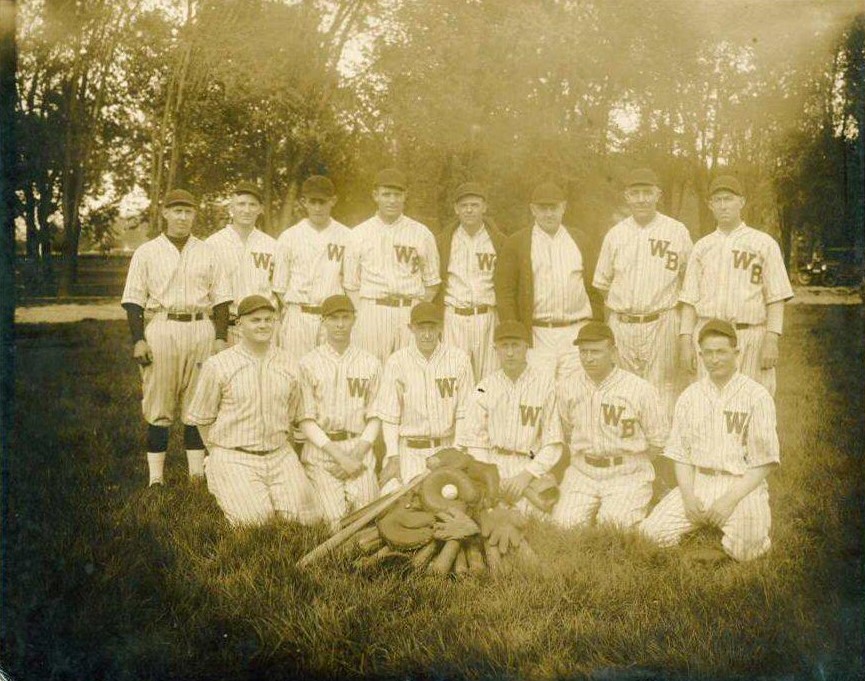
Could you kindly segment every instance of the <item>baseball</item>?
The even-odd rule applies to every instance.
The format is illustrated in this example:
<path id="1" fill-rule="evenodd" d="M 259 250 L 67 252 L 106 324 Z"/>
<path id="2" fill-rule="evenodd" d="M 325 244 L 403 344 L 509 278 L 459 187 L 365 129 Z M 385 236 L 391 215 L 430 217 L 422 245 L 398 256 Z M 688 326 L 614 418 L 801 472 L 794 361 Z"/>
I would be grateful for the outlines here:
<path id="1" fill-rule="evenodd" d="M 441 493 L 444 498 L 449 500 L 457 498 L 458 494 L 458 489 L 456 485 L 452 484 L 446 484 L 441 488 Z"/>

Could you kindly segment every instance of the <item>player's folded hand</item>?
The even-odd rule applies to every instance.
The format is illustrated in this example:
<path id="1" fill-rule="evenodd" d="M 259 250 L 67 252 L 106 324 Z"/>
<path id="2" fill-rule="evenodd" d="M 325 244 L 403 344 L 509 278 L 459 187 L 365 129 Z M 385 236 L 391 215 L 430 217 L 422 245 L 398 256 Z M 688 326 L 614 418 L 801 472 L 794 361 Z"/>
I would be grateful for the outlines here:
<path id="1" fill-rule="evenodd" d="M 708 521 L 705 510 L 702 504 L 693 494 L 687 495 L 683 494 L 682 498 L 686 517 L 692 522 L 696 524 L 702 524 Z"/>
<path id="2" fill-rule="evenodd" d="M 776 333 L 767 332 L 764 337 L 761 349 L 761 369 L 766 370 L 772 369 L 776 366 L 779 356 L 778 341 L 778 337 Z"/>
<path id="3" fill-rule="evenodd" d="M 706 521 L 719 528 L 724 525 L 732 513 L 738 503 L 736 499 L 732 498 L 727 495 L 721 495 L 709 508 L 705 514 Z"/>
<path id="4" fill-rule="evenodd" d="M 399 460 L 397 456 L 385 458 L 383 467 L 379 477 L 379 487 L 384 486 L 390 479 L 398 477 L 400 472 L 399 465 Z"/>
<path id="5" fill-rule="evenodd" d="M 519 500 L 526 488 L 530 483 L 533 478 L 532 474 L 526 471 L 524 471 L 516 475 L 502 480 L 501 487 L 505 497 L 510 503 L 514 503 Z"/>
<path id="6" fill-rule="evenodd" d="M 147 366 L 152 363 L 153 359 L 152 352 L 147 341 L 142 339 L 136 342 L 133 348 L 133 357 L 140 366 Z"/>

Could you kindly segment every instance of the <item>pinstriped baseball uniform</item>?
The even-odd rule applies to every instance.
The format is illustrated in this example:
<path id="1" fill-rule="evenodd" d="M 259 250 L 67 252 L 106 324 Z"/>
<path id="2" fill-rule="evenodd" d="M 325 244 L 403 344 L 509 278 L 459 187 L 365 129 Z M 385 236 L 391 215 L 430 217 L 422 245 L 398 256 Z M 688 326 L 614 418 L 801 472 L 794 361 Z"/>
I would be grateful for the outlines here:
<path id="1" fill-rule="evenodd" d="M 609 324 L 614 333 L 621 367 L 649 381 L 658 390 L 669 418 L 675 405 L 679 330 L 676 308 L 687 262 L 693 247 L 689 232 L 682 223 L 659 213 L 647 226 L 641 226 L 632 216 L 616 224 L 605 236 L 595 271 L 593 285 L 606 293 L 606 306 L 610 310 Z M 659 317 L 645 322 L 638 318 L 654 315 Z"/>
<path id="2" fill-rule="evenodd" d="M 693 335 L 695 346 L 701 326 L 710 318 L 716 318 L 733 323 L 737 328 L 741 371 L 762 384 L 773 394 L 775 390 L 775 369 L 765 370 L 760 369 L 760 355 L 766 331 L 767 305 L 792 298 L 793 293 L 778 243 L 767 234 L 742 224 L 727 235 L 719 229 L 697 241 L 685 275 L 680 300 L 695 307 L 699 319 Z M 698 362 L 698 377 L 705 377 L 705 368 Z"/>
<path id="3" fill-rule="evenodd" d="M 276 299 L 272 290 L 272 278 L 274 266 L 275 239 L 258 229 L 253 229 L 245 241 L 233 226 L 229 225 L 207 237 L 206 242 L 213 250 L 228 280 L 233 300 L 229 310 L 233 318 L 237 315 L 237 303 L 250 295 L 262 295 L 276 305 Z M 240 341 L 234 327 L 230 327 L 229 342 L 233 344 Z"/>
<path id="4" fill-rule="evenodd" d="M 663 455 L 675 461 L 698 467 L 694 476 L 694 492 L 706 509 L 730 488 L 747 470 L 780 461 L 774 401 L 766 388 L 738 371 L 720 391 L 708 377 L 691 384 L 677 401 L 670 438 Z M 729 555 L 738 560 L 749 560 L 765 553 L 770 547 L 769 533 L 771 522 L 767 483 L 764 479 L 757 488 L 742 499 L 722 528 L 722 546 Z M 695 528 L 686 516 L 680 490 L 676 487 L 659 503 L 640 527 L 650 538 L 665 546 L 675 545 L 684 534 Z"/>
<path id="5" fill-rule="evenodd" d="M 455 309 L 464 311 L 479 306 L 495 306 L 496 302 L 493 280 L 494 269 L 497 255 L 487 229 L 483 227 L 472 237 L 463 227 L 459 226 L 453 233 L 450 256 L 443 300 L 445 307 L 444 311 L 443 342 L 467 351 L 472 362 L 476 382 L 498 368 L 498 360 L 494 349 L 493 334 L 497 319 L 495 310 L 474 314 L 458 314 Z"/>
<path id="6" fill-rule="evenodd" d="M 204 363 L 196 390 L 186 414 L 191 425 L 211 426 L 207 437 L 211 454 L 206 461 L 206 475 L 209 489 L 232 524 L 261 523 L 275 513 L 310 524 L 319 519 L 320 513 L 315 493 L 290 443 L 291 425 L 298 420 L 300 410 L 300 388 L 295 364 L 287 353 L 272 346 L 264 357 L 256 357 L 240 344 L 212 356 Z"/>
<path id="7" fill-rule="evenodd" d="M 343 295 L 342 276 L 345 251 L 351 232 L 346 226 L 334 220 L 323 230 L 318 230 L 307 218 L 281 233 L 277 241 L 273 288 L 287 306 L 280 332 L 280 344 L 298 360 L 325 340 L 321 331 L 321 318 L 320 313 L 302 310 L 302 306 L 318 308 L 325 299 L 333 295 Z"/>
<path id="8" fill-rule="evenodd" d="M 361 299 L 358 311 L 358 319 L 353 335 L 354 343 L 377 357 L 384 363 L 393 352 L 408 345 L 411 337 L 408 327 L 411 306 L 424 298 L 425 288 L 440 284 L 439 257 L 434 237 L 427 227 L 403 214 L 395 223 L 388 225 L 375 215 L 353 229 L 345 252 L 344 285 L 346 291 L 358 293 Z M 374 301 L 399 296 L 404 301 L 397 306 L 379 304 Z"/>
<path id="9" fill-rule="evenodd" d="M 570 432 L 569 442 L 571 461 L 560 486 L 560 499 L 552 512 L 553 521 L 567 527 L 589 524 L 596 516 L 599 523 L 609 522 L 624 528 L 631 527 L 643 519 L 652 496 L 653 467 L 645 452 L 650 447 L 663 447 L 668 436 L 669 426 L 657 392 L 648 382 L 625 370 L 616 367 L 599 386 L 584 372 L 572 372 L 568 381 L 559 385 L 559 408 L 566 433 Z"/>
<path id="10" fill-rule="evenodd" d="M 339 433 L 347 437 L 335 443 L 348 453 L 354 448 L 370 417 L 372 404 L 378 392 L 382 369 L 380 361 L 370 354 L 350 345 L 341 356 L 329 343 L 324 343 L 305 355 L 300 361 L 300 377 L 302 397 L 300 420 L 314 420 L 326 434 Z M 375 470 L 376 461 L 374 452 L 370 450 L 363 461 L 367 470 L 350 480 L 339 480 L 323 467 L 331 460 L 329 455 L 310 442 L 306 442 L 301 459 L 319 496 L 325 519 L 333 523 L 352 511 L 373 501 L 379 495 Z"/>
<path id="11" fill-rule="evenodd" d="M 592 310 L 583 279 L 583 257 L 578 247 L 565 228 L 560 225 L 557 232 L 551 236 L 536 224 L 532 227 L 531 256 L 534 284 L 534 305 L 533 322 L 574 322 L 567 326 L 552 328 L 533 325 L 533 347 L 530 353 L 530 361 L 543 364 L 550 368 L 555 368 L 563 357 L 574 350 L 572 343 L 583 323 L 592 318 Z"/>
<path id="12" fill-rule="evenodd" d="M 212 307 L 233 299 L 226 279 L 210 246 L 191 234 L 181 251 L 163 234 L 138 247 L 132 257 L 121 302 L 139 305 L 154 316 L 145 329 L 145 337 L 153 356 L 152 364 L 140 368 L 143 384 L 142 408 L 145 420 L 151 425 L 168 426 L 173 422 L 179 399 L 188 404 L 200 365 L 210 354 L 215 334 L 213 323 L 206 317 Z M 176 321 L 167 319 L 167 313 L 201 314 L 204 318 L 194 321 Z"/>
<path id="13" fill-rule="evenodd" d="M 400 478 L 403 484 L 426 469 L 426 459 L 442 447 L 449 446 L 454 440 L 459 421 L 463 419 L 468 396 L 473 386 L 473 375 L 468 355 L 460 349 L 440 344 L 427 361 L 413 343 L 407 347 L 397 351 L 385 363 L 381 385 L 372 413 L 384 422 L 399 425 L 399 450 Z M 441 444 L 428 447 L 409 447 L 411 439 L 441 439 Z"/>

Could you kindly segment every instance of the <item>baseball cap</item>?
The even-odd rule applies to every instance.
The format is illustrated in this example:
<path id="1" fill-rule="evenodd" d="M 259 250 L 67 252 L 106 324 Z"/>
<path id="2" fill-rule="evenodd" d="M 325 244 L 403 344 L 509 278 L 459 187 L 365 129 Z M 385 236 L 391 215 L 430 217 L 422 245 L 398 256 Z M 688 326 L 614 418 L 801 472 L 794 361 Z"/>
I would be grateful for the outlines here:
<path id="1" fill-rule="evenodd" d="M 262 200 L 262 194 L 260 189 L 253 182 L 241 181 L 235 187 L 233 193 L 236 195 L 248 194 L 254 196 L 260 203 Z"/>
<path id="2" fill-rule="evenodd" d="M 340 312 L 349 312 L 354 313 L 355 309 L 354 305 L 349 297 L 345 295 L 332 295 L 323 301 L 321 308 L 321 313 L 322 317 L 327 317 Z"/>
<path id="3" fill-rule="evenodd" d="M 330 199 L 336 196 L 336 190 L 332 181 L 327 177 L 319 175 L 313 175 L 306 179 L 302 186 L 301 192 L 302 196 L 312 198 Z"/>
<path id="4" fill-rule="evenodd" d="M 485 190 L 479 183 L 473 182 L 467 182 L 460 185 L 456 190 L 454 197 L 454 201 L 455 203 L 467 196 L 476 196 L 486 200 L 487 196 Z"/>
<path id="5" fill-rule="evenodd" d="M 507 320 L 502 322 L 495 328 L 494 335 L 494 343 L 504 340 L 522 340 L 528 343 L 529 339 L 528 332 L 523 324 L 515 320 Z"/>
<path id="6" fill-rule="evenodd" d="M 194 196 L 188 191 L 180 189 L 172 189 L 166 193 L 163 203 L 165 208 L 175 205 L 186 205 L 194 207 L 197 207 L 197 202 Z"/>
<path id="7" fill-rule="evenodd" d="M 631 171 L 627 176 L 625 185 L 627 189 L 634 186 L 648 185 L 651 186 L 660 187 L 660 183 L 658 177 L 651 169 L 645 168 L 642 168 Z"/>
<path id="8" fill-rule="evenodd" d="M 712 335 L 721 335 L 730 338 L 733 342 L 735 348 L 737 344 L 737 336 L 736 331 L 731 323 L 718 319 L 710 319 L 702 327 L 698 335 L 698 343 L 702 343 L 705 337 Z"/>
<path id="9" fill-rule="evenodd" d="M 406 176 L 403 172 L 395 168 L 389 168 L 380 171 L 375 178 L 375 187 L 389 187 L 406 190 L 407 186 Z"/>
<path id="10" fill-rule="evenodd" d="M 270 300 L 263 296 L 255 294 L 243 298 L 238 305 L 237 317 L 241 317 L 262 309 L 268 309 L 275 312 L 275 308 L 273 304 Z"/>
<path id="11" fill-rule="evenodd" d="M 559 186 L 551 182 L 547 182 L 536 186 L 532 194 L 531 203 L 538 204 L 558 204 L 566 201 L 565 194 Z"/>
<path id="12" fill-rule="evenodd" d="M 417 304 L 412 308 L 410 316 L 410 324 L 415 325 L 425 323 L 441 323 L 442 319 L 442 312 L 439 307 L 429 302 L 424 301 Z"/>
<path id="13" fill-rule="evenodd" d="M 578 345 L 584 342 L 593 342 L 607 340 L 614 342 L 614 336 L 610 327 L 605 323 L 597 321 L 591 321 L 581 327 L 578 333 L 577 338 L 573 341 L 573 345 Z"/>
<path id="14" fill-rule="evenodd" d="M 709 190 L 709 197 L 719 191 L 726 190 L 731 192 L 739 196 L 743 196 L 744 194 L 741 183 L 735 176 L 729 175 L 722 175 L 717 177 L 711 182 Z"/>

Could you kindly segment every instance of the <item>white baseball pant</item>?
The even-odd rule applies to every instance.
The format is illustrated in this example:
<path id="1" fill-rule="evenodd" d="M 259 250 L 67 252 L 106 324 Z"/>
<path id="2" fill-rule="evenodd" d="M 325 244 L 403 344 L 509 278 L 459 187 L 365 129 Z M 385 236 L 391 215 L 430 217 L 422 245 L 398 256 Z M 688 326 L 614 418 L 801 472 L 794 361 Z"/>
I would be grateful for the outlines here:
<path id="1" fill-rule="evenodd" d="M 566 374 L 574 365 L 579 363 L 578 350 L 573 344 L 581 327 L 591 320 L 585 319 L 564 327 L 551 328 L 532 326 L 533 345 L 527 356 L 528 361 L 538 367 L 554 371 L 557 378 Z"/>
<path id="2" fill-rule="evenodd" d="M 415 477 L 429 470 L 426 463 L 429 458 L 442 449 L 452 447 L 452 438 L 446 438 L 443 444 L 436 447 L 424 448 L 417 448 L 409 447 L 405 438 L 401 437 L 399 441 L 399 479 L 393 477 L 381 487 L 380 494 L 383 496 L 401 487 Z"/>
<path id="3" fill-rule="evenodd" d="M 443 342 L 464 350 L 470 357 L 476 382 L 499 368 L 498 358 L 494 346 L 494 332 L 497 321 L 495 310 L 479 314 L 465 315 L 458 314 L 450 307 L 445 307 L 444 313 Z"/>
<path id="4" fill-rule="evenodd" d="M 313 313 L 303 312 L 301 306 L 296 304 L 287 304 L 279 335 L 279 347 L 285 350 L 297 361 L 325 340 L 324 331 L 321 325 L 321 315 Z"/>
<path id="5" fill-rule="evenodd" d="M 321 511 L 313 488 L 292 448 L 288 445 L 263 455 L 211 446 L 209 455 L 205 461 L 205 472 L 209 491 L 215 496 L 219 505 L 232 525 L 262 524 L 275 514 L 305 524 L 313 524 L 321 519 Z"/>
<path id="6" fill-rule="evenodd" d="M 370 299 L 362 298 L 359 305 L 356 325 L 353 330 L 352 339 L 357 346 L 375 356 L 384 364 L 393 352 L 410 344 L 412 336 L 409 327 L 411 306 L 407 305 L 396 307 L 381 305 Z"/>
<path id="7" fill-rule="evenodd" d="M 551 514 L 554 522 L 567 528 L 589 525 L 595 518 L 598 524 L 612 524 L 623 529 L 631 528 L 645 518 L 653 490 L 654 470 L 647 456 L 642 454 L 622 455 L 622 464 L 600 467 L 589 464 L 581 453 L 573 453 L 570 466 L 566 469 L 560 488 L 560 498 Z"/>
<path id="8" fill-rule="evenodd" d="M 776 373 L 775 368 L 765 370 L 761 368 L 762 345 L 767 331 L 765 325 L 757 325 L 736 329 L 737 341 L 739 350 L 738 365 L 741 372 L 764 386 L 770 394 L 774 397 L 776 389 Z M 695 350 L 697 354 L 697 376 L 698 380 L 708 375 L 699 356 L 699 331 L 708 320 L 700 319 L 695 328 L 693 337 Z"/>
<path id="9" fill-rule="evenodd" d="M 769 534 L 771 523 L 771 515 L 768 496 L 768 486 L 765 480 L 741 501 L 721 528 L 723 533 L 722 546 L 726 553 L 738 561 L 746 561 L 759 557 L 768 551 L 771 545 Z M 640 529 L 646 536 L 662 546 L 667 547 L 677 545 L 682 536 L 695 529 L 696 525 L 686 516 L 680 489 L 676 488 L 660 501 L 646 520 L 641 524 Z M 708 475 L 696 470 L 694 478 L 694 492 L 704 508 L 708 508 L 735 483 L 738 477 L 731 474 Z"/>

